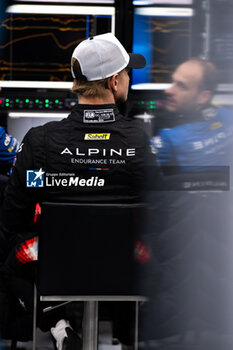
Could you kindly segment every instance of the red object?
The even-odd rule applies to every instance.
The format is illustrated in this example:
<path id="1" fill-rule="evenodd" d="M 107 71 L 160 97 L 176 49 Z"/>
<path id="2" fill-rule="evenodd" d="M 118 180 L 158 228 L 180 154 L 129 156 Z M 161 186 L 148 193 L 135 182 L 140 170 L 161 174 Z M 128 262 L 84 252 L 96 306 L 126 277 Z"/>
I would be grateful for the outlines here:
<path id="1" fill-rule="evenodd" d="M 34 221 L 33 219 L 34 224 L 38 223 L 39 217 L 40 219 L 41 211 L 41 207 L 39 203 L 36 204 L 36 205 L 34 217 Z"/>
<path id="2" fill-rule="evenodd" d="M 141 263 L 146 263 L 150 258 L 151 257 L 149 252 L 147 248 L 141 241 L 137 241 L 135 247 L 135 257 L 136 261 L 140 262 Z"/>
<path id="3" fill-rule="evenodd" d="M 37 260 L 38 246 L 38 237 L 36 236 L 32 238 L 27 240 L 20 245 L 17 249 L 16 253 L 16 257 L 21 263 L 25 264 L 25 263 Z"/>

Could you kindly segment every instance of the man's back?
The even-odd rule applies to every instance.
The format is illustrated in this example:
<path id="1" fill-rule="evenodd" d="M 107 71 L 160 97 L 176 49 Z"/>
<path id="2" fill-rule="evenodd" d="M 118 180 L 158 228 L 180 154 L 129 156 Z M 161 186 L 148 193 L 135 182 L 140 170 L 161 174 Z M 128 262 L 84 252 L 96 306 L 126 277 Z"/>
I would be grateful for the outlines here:
<path id="1" fill-rule="evenodd" d="M 146 156 L 148 149 L 147 139 L 138 120 L 128 118 L 121 115 L 115 105 L 102 105 L 98 106 L 82 105 L 77 105 L 68 118 L 58 122 L 52 122 L 40 127 L 31 129 L 24 139 L 21 152 L 19 152 L 15 168 L 6 192 L 6 199 L 4 209 L 4 220 L 7 226 L 18 230 L 27 223 L 29 210 L 37 201 L 51 200 L 81 202 L 91 202 L 128 203 L 137 202 L 142 199 L 141 192 L 144 179 Z"/>

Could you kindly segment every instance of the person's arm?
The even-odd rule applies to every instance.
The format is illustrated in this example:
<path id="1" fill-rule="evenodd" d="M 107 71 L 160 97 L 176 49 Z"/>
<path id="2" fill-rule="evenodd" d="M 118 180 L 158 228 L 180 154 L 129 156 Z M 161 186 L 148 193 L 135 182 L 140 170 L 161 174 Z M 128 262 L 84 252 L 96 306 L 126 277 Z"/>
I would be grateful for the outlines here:
<path id="1" fill-rule="evenodd" d="M 26 186 L 27 170 L 34 170 L 33 153 L 33 145 L 31 141 L 33 138 L 32 133 L 33 132 L 29 131 L 19 148 L 17 155 L 16 162 L 11 175 L 5 189 L 3 203 L 1 211 L 2 217 L 2 223 L 5 229 L 11 232 L 26 232 L 30 230 L 30 225 L 33 219 L 34 212 L 36 203 L 36 195 L 38 192 L 34 188 L 34 192 Z"/>
<path id="2" fill-rule="evenodd" d="M 16 156 L 17 151 L 19 144 L 17 140 L 12 136 L 6 133 L 5 128 L 1 127 L 0 127 L 0 172 L 1 174 L 5 174 L 9 171 L 12 166 Z"/>
<path id="3" fill-rule="evenodd" d="M 159 135 L 152 137 L 151 142 L 152 150 L 157 156 L 158 161 L 161 166 L 166 166 L 170 165 L 174 162 L 172 149 L 170 140 L 169 139 L 166 132 L 162 129 L 159 134 Z"/>
<path id="4" fill-rule="evenodd" d="M 177 168 L 178 164 L 176 155 L 175 148 L 172 142 L 172 137 L 171 130 L 169 129 L 161 129 L 159 135 L 157 136 L 152 137 L 151 142 L 152 152 L 154 152 L 157 156 L 158 162 L 162 169 L 164 175 L 171 175 L 177 172 Z"/>

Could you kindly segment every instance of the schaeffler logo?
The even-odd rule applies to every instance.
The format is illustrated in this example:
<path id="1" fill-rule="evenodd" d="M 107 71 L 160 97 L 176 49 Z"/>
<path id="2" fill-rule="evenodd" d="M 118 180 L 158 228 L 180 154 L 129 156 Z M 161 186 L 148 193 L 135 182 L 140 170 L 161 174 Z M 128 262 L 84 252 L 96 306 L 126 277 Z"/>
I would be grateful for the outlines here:
<path id="1" fill-rule="evenodd" d="M 44 187 L 44 174 L 45 172 L 41 169 L 39 170 L 27 170 L 27 177 L 26 186 L 29 187 L 39 188 L 40 187 Z"/>

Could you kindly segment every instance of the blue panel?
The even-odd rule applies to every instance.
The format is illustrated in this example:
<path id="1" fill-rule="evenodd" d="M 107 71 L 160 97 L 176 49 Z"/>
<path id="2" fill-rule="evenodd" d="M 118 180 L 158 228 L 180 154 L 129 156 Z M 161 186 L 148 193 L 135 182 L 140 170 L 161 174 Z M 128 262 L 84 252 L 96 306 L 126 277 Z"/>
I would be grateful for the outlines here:
<path id="1" fill-rule="evenodd" d="M 152 15 L 149 15 L 140 14 L 137 8 L 135 8 L 134 18 L 133 39 L 133 52 L 142 54 L 146 57 L 147 64 L 145 69 L 133 70 L 132 77 L 132 84 L 155 83 L 169 83 L 171 74 L 178 65 L 190 57 L 191 27 L 191 16 L 176 16 L 156 15 L 152 13 L 155 8 L 151 8 Z"/>
<path id="2" fill-rule="evenodd" d="M 152 54 L 150 45 L 148 44 L 151 42 L 150 25 L 149 21 L 147 19 L 149 18 L 139 15 L 135 14 L 134 20 L 133 41 L 133 52 L 142 54 L 146 58 L 147 64 L 145 68 L 141 69 L 134 69 L 132 73 L 132 82 L 133 84 L 137 84 L 147 82 L 149 81 L 149 75 L 150 77 L 149 68 L 152 59 L 151 54 Z"/>

